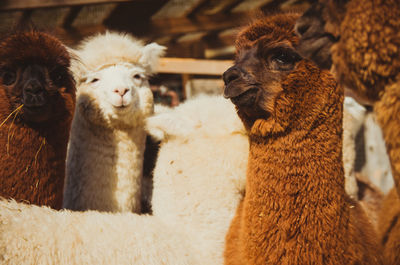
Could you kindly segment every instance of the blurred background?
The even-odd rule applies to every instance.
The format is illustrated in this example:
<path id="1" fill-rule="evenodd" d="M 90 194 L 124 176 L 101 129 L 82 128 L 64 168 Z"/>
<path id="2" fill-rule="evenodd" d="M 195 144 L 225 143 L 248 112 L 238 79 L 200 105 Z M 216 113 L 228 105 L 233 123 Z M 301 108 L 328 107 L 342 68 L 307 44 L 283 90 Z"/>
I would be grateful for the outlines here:
<path id="1" fill-rule="evenodd" d="M 0 0 L 0 37 L 18 25 L 32 22 L 39 29 L 47 31 L 57 36 L 68 46 L 73 47 L 87 36 L 108 30 L 120 31 L 130 33 L 146 42 L 156 42 L 167 47 L 167 53 L 160 63 L 157 76 L 152 77 L 150 81 L 156 102 L 171 106 L 175 106 L 187 99 L 200 94 L 221 94 L 223 89 L 221 75 L 232 63 L 234 56 L 234 42 L 237 32 L 260 13 L 272 13 L 278 11 L 293 11 L 304 12 L 315 0 L 116 0 L 112 1 L 104 0 Z M 357 143 L 356 172 L 366 176 L 385 193 L 393 184 L 389 164 L 380 129 L 376 124 L 372 111 L 367 109 L 356 138 Z"/>
<path id="2" fill-rule="evenodd" d="M 131 33 L 147 42 L 156 42 L 167 47 L 167 56 L 162 61 L 158 70 L 160 74 L 150 80 L 156 101 L 167 105 L 174 106 L 185 99 L 192 97 L 200 93 L 217 94 L 222 93 L 223 83 L 220 75 L 231 65 L 234 54 L 234 40 L 240 26 L 244 25 L 260 12 L 269 12 L 295 10 L 302 12 L 310 6 L 312 0 L 116 0 L 112 1 L 102 0 L 1 0 L 0 5 L 0 37 L 10 31 L 17 25 L 32 22 L 39 29 L 48 31 L 58 37 L 67 45 L 73 47 L 85 37 L 100 32 L 108 30 L 113 30 Z"/>

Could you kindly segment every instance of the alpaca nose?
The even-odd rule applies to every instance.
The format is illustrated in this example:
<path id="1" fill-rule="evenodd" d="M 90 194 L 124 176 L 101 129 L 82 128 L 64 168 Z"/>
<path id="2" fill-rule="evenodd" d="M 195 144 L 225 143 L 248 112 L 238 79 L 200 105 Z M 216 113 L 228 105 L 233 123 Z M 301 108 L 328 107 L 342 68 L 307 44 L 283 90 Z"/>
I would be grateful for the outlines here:
<path id="1" fill-rule="evenodd" d="M 25 85 L 23 89 L 23 102 L 26 107 L 39 107 L 45 105 L 47 101 L 47 95 L 46 91 L 39 81 L 38 81 L 34 79 L 29 81 L 28 81 Z"/>
<path id="2" fill-rule="evenodd" d="M 33 81 L 28 81 L 24 88 L 25 92 L 32 94 L 37 94 L 42 91 L 43 91 L 43 88 L 41 84 L 36 80 L 31 80 Z"/>
<path id="3" fill-rule="evenodd" d="M 225 85 L 227 85 L 233 81 L 239 78 L 240 77 L 240 73 L 236 66 L 233 66 L 231 67 L 223 73 L 223 78 Z"/>
<path id="4" fill-rule="evenodd" d="M 116 93 L 120 95 L 122 97 L 131 89 L 127 88 L 116 88 L 114 91 L 114 93 Z"/>

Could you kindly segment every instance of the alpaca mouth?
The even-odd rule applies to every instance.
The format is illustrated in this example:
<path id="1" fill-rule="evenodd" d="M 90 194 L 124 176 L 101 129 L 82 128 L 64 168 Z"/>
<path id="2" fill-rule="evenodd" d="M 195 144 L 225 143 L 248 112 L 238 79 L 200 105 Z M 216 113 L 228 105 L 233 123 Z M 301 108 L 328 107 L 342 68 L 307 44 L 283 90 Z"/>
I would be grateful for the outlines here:
<path id="1" fill-rule="evenodd" d="M 131 105 L 129 104 L 121 104 L 115 105 L 113 104 L 114 109 L 119 110 L 124 110 L 129 109 L 127 108 Z"/>
<path id="2" fill-rule="evenodd" d="M 45 105 L 36 106 L 32 106 L 24 104 L 24 112 L 31 113 L 29 114 L 34 114 L 42 112 L 46 109 L 46 105 L 44 104 Z"/>
<path id="3" fill-rule="evenodd" d="M 256 88 L 251 88 L 249 89 L 244 91 L 240 94 L 234 97 L 231 97 L 231 99 L 232 103 L 236 105 L 241 107 L 252 106 L 256 102 L 258 89 Z"/>

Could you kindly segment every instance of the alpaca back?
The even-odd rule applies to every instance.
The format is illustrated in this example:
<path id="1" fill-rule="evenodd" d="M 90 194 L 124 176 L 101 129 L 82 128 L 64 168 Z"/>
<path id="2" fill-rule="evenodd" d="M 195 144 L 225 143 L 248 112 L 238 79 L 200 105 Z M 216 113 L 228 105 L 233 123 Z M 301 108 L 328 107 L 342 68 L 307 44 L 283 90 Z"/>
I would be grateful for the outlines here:
<path id="1" fill-rule="evenodd" d="M 184 230 L 192 242 L 197 254 L 208 264 L 221 264 L 224 241 L 224 237 L 239 201 L 243 193 L 246 167 L 248 143 L 243 126 L 238 118 L 232 104 L 221 97 L 212 97 L 204 96 L 186 102 L 172 110 L 149 118 L 148 125 L 151 134 L 163 135 L 154 174 L 154 188 L 152 202 L 153 214 L 172 224 L 176 224 L 178 229 Z"/>

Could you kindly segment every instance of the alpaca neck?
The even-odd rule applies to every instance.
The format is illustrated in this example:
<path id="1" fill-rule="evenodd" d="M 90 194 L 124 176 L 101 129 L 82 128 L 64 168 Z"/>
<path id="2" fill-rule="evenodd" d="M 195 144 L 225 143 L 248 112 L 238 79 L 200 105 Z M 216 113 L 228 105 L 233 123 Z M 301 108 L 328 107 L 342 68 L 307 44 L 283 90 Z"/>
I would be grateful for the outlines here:
<path id="1" fill-rule="evenodd" d="M 61 209 L 65 170 L 65 162 L 71 119 L 65 118 L 53 123 L 28 125 L 18 118 L 14 119 L 9 119 L 0 127 L 0 155 L 2 158 L 2 167 L 0 170 L 0 174 L 3 178 L 1 188 L 0 195 L 4 197 L 9 197 L 39 205 L 46 205 L 57 209 Z"/>
<path id="2" fill-rule="evenodd" d="M 246 248 L 255 251 L 248 256 L 272 261 L 279 251 L 294 252 L 291 254 L 285 254 L 296 256 L 295 252 L 303 249 L 322 257 L 324 250 L 331 248 L 339 248 L 336 243 L 341 236 L 345 236 L 346 222 L 341 220 L 348 220 L 349 215 L 344 188 L 344 176 L 342 162 L 342 132 L 341 117 L 337 114 L 307 132 L 301 131 L 292 131 L 289 135 L 266 138 L 255 136 L 250 136 L 250 149 L 245 198 L 243 203 L 244 219 L 244 226 L 250 236 Z M 274 242 L 270 246 L 264 242 Z M 278 245 L 283 249 L 277 250 Z"/>
<path id="3" fill-rule="evenodd" d="M 81 175 L 85 175 L 85 178 L 90 179 L 87 183 L 82 185 L 90 185 L 81 189 L 85 197 L 95 198 L 91 201 L 83 202 L 84 206 L 78 210 L 94 209 L 105 211 L 129 211 L 140 212 L 140 199 L 143 159 L 146 136 L 143 125 L 127 127 L 112 128 L 100 126 L 88 122 L 77 115 L 74 119 L 71 135 L 70 152 L 68 160 L 72 167 L 68 166 L 67 173 L 69 177 L 77 178 Z M 87 165 L 83 171 L 74 172 L 74 163 L 83 163 Z M 74 156 L 81 157 L 81 161 L 75 160 Z M 96 161 L 96 164 L 90 163 L 89 160 Z"/>

